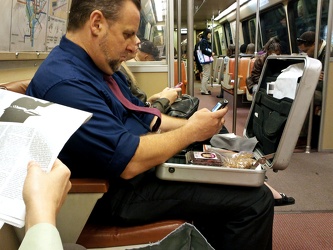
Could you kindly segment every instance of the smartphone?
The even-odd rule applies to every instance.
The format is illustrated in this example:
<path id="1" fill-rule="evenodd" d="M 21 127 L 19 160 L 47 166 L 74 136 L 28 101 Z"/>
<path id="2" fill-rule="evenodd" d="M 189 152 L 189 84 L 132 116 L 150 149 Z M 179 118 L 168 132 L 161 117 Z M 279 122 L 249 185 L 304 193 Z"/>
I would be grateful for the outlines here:
<path id="1" fill-rule="evenodd" d="M 183 84 L 183 82 L 179 82 L 174 88 L 180 88 Z"/>
<path id="2" fill-rule="evenodd" d="M 211 111 L 214 112 L 225 107 L 228 103 L 228 100 L 227 99 L 223 99 L 221 100 L 215 105 Z"/>

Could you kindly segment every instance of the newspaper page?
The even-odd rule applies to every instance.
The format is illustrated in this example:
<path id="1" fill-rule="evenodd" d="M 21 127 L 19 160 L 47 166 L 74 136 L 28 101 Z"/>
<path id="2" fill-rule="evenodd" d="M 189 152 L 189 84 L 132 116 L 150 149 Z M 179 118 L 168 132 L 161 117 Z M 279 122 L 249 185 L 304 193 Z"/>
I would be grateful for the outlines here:
<path id="1" fill-rule="evenodd" d="M 92 114 L 87 112 L 23 95 L 5 90 L 0 90 L 0 228 L 3 223 L 7 223 L 17 227 L 23 227 L 25 218 L 25 205 L 23 201 L 22 192 L 23 186 L 27 171 L 27 165 L 29 161 L 33 160 L 39 163 L 44 171 L 49 171 L 63 146 L 69 138 L 80 126 L 91 118 Z"/>

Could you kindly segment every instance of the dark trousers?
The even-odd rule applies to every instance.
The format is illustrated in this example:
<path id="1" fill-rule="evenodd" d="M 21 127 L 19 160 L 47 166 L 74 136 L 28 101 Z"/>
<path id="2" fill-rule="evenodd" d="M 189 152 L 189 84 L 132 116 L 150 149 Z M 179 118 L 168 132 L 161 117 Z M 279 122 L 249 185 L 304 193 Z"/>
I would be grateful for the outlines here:
<path id="1" fill-rule="evenodd" d="M 117 188 L 111 187 L 110 191 L 98 202 L 94 212 L 93 220 L 98 220 L 103 223 L 107 223 L 128 225 L 145 223 L 163 219 L 186 219 L 194 222 L 194 224 L 207 239 L 210 244 L 216 249 L 272 249 L 272 231 L 274 211 L 273 198 L 271 191 L 264 185 L 260 187 L 241 187 L 221 185 L 164 181 L 156 178 L 154 172 L 150 172 L 130 182 L 125 181 L 119 184 Z"/>

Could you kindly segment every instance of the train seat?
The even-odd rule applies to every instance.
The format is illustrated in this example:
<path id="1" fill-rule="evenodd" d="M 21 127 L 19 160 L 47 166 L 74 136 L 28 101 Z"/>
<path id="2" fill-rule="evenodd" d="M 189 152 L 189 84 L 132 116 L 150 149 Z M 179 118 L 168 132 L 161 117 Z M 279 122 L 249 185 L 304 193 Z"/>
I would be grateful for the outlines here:
<path id="1" fill-rule="evenodd" d="M 246 93 L 246 79 L 249 75 L 249 70 L 251 59 L 252 58 L 247 57 L 243 57 L 238 59 L 238 87 L 236 91 L 237 95 L 241 95 Z M 235 58 L 230 58 L 227 65 L 227 71 L 225 74 L 225 78 L 222 84 L 223 89 L 231 94 L 233 94 L 235 90 L 234 89 L 234 85 L 235 65 Z"/>
<path id="2" fill-rule="evenodd" d="M 222 83 L 222 88 L 226 90 L 229 90 L 234 88 L 233 83 L 233 76 L 235 69 L 235 58 L 229 58 L 229 59 L 226 66 L 224 73 L 224 75 Z"/>
<path id="3" fill-rule="evenodd" d="M 128 227 L 112 225 L 108 226 L 95 224 L 95 223 L 88 220 L 77 238 L 69 239 L 87 248 L 87 249 L 94 248 L 117 249 L 117 247 L 132 247 L 145 245 L 160 240 L 187 221 L 181 220 L 164 220 L 136 226 L 128 226 Z M 67 198 L 67 199 L 71 199 L 81 193 L 82 194 L 94 191 L 101 194 L 107 191 L 108 184 L 105 180 L 87 179 L 71 179 L 72 184 L 72 188 Z M 68 225 L 68 217 L 74 214 L 68 211 L 79 211 L 72 208 L 78 205 L 72 203 L 71 210 L 65 208 L 67 211 L 63 218 L 60 213 L 58 220 L 62 220 L 62 222 L 57 224 Z M 66 239 L 67 231 L 64 227 L 60 234 Z M 98 202 L 96 198 L 94 202 Z M 66 200 L 64 207 L 68 201 Z"/>
<path id="4" fill-rule="evenodd" d="M 219 57 L 215 59 L 214 63 L 213 78 L 213 82 L 219 84 L 221 84 L 222 78 L 224 71 L 224 59 L 221 57 Z"/>
<path id="5" fill-rule="evenodd" d="M 257 58 L 252 58 L 250 62 L 249 69 L 249 76 L 251 75 L 253 67 L 254 67 L 254 63 L 256 59 Z M 246 97 L 248 101 L 252 101 L 253 100 L 253 96 L 249 91 L 247 87 L 246 88 Z"/>
<path id="6" fill-rule="evenodd" d="M 114 226 L 106 226 L 94 225 L 94 223 L 87 222 L 90 215 L 97 201 L 108 189 L 108 181 L 100 179 L 71 179 L 72 187 L 57 217 L 57 227 L 64 243 L 77 243 L 89 248 L 111 248 L 121 246 L 128 246 L 132 247 L 138 245 L 148 244 L 160 240 L 187 221 L 184 220 L 164 220 L 137 226 L 124 227 Z M 31 80 L 26 79 L 18 81 L 0 84 L 0 88 L 5 89 L 19 93 L 24 94 Z M 24 236 L 24 229 L 13 228 L 20 243 Z"/>
<path id="7" fill-rule="evenodd" d="M 250 66 L 251 58 L 247 57 L 243 57 L 239 59 L 239 68 L 238 73 L 239 85 L 237 90 L 237 94 L 245 94 L 246 90 L 246 79 L 249 75 L 249 70 Z"/>

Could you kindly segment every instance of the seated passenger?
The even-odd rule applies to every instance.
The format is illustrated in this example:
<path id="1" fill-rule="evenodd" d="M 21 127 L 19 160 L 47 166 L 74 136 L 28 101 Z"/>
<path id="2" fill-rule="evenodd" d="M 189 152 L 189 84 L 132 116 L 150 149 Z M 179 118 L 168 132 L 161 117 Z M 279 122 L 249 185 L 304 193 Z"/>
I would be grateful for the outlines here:
<path id="1" fill-rule="evenodd" d="M 263 49 L 263 53 L 259 56 L 255 60 L 253 68 L 250 75 L 246 80 L 246 84 L 250 94 L 252 94 L 256 92 L 258 87 L 259 80 L 262 70 L 263 67 L 266 60 L 269 55 L 280 55 L 281 53 L 281 47 L 278 39 L 276 38 L 271 38 L 265 45 Z"/>
<path id="2" fill-rule="evenodd" d="M 140 43 L 136 54 L 134 58 L 129 60 L 130 61 L 160 61 L 160 57 L 159 55 L 160 53 L 158 49 L 153 43 L 153 42 L 146 40 L 148 41 L 142 41 L 144 42 Z"/>
<path id="3" fill-rule="evenodd" d="M 246 51 L 246 55 L 250 55 L 253 56 L 255 52 L 255 44 L 251 43 L 247 45 Z"/>
<path id="4" fill-rule="evenodd" d="M 246 54 L 246 52 L 247 44 L 242 44 L 240 47 L 239 52 L 240 52 L 239 56 L 247 55 Z"/>
<path id="5" fill-rule="evenodd" d="M 119 0 L 101 1 L 73 0 L 69 15 L 67 33 L 61 40 L 60 45 L 54 48 L 38 69 L 27 90 L 27 94 L 44 99 L 93 113 L 92 118 L 80 127 L 68 141 L 58 157 L 71 169 L 72 177 L 96 177 L 111 179 L 108 192 L 101 198 L 96 206 L 94 215 L 91 219 L 103 224 L 135 225 L 164 219 L 179 218 L 191 220 L 207 239 L 215 249 L 272 249 L 272 231 L 274 211 L 274 200 L 271 191 L 264 185 L 257 187 L 243 187 L 197 183 L 164 181 L 157 178 L 154 171 L 154 167 L 164 162 L 194 142 L 203 141 L 210 138 L 222 128 L 227 107 L 212 113 L 207 109 L 201 109 L 187 120 L 161 115 L 161 120 L 156 109 L 148 108 L 141 112 L 128 109 L 130 103 L 138 108 L 144 104 L 130 94 L 126 80 L 121 73 L 117 72 L 121 64 L 127 57 L 128 53 L 134 53 L 137 48 L 137 33 L 140 21 L 140 0 Z M 155 114 L 149 113 L 153 110 Z"/>

